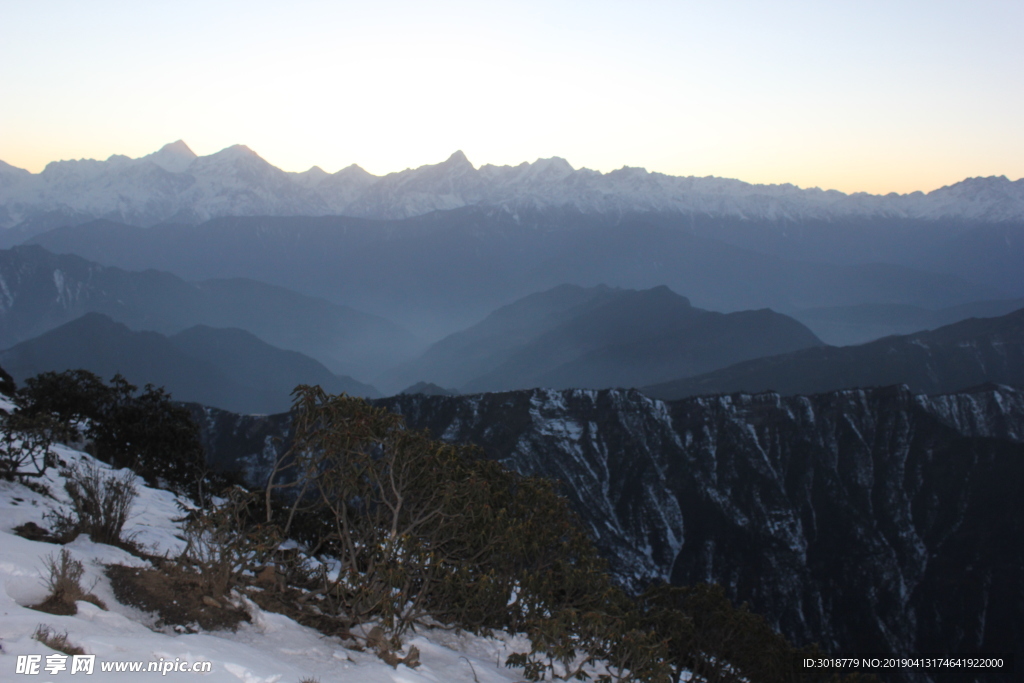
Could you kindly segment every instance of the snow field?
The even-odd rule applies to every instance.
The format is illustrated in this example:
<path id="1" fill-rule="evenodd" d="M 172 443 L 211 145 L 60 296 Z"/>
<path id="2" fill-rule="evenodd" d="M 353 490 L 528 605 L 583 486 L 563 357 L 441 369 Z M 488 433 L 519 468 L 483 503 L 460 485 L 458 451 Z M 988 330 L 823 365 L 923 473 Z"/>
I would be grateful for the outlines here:
<path id="1" fill-rule="evenodd" d="M 62 476 L 52 468 L 42 480 L 57 499 L 51 499 L 19 483 L 0 481 L 0 681 L 87 681 L 91 683 L 125 683 L 163 678 L 183 682 L 193 678 L 212 683 L 296 683 L 311 678 L 323 683 L 497 683 L 522 680 L 521 672 L 503 667 L 509 653 L 530 649 L 525 637 L 500 634 L 488 638 L 442 629 L 421 630 L 404 636 L 404 649 L 412 645 L 419 649 L 421 665 L 413 670 L 402 664 L 393 669 L 372 653 L 346 649 L 337 638 L 329 638 L 282 615 L 264 611 L 242 595 L 235 596 L 250 614 L 251 623 L 242 623 L 236 631 L 179 633 L 170 628 L 155 629 L 156 616 L 117 602 L 103 569 L 108 563 L 147 567 L 148 563 L 121 549 L 94 543 L 83 535 L 63 547 L 85 566 L 81 586 L 104 601 L 108 610 L 80 600 L 76 616 L 58 616 L 28 608 L 46 598 L 44 560 L 59 553 L 62 546 L 20 538 L 12 530 L 28 521 L 47 527 L 43 515 L 66 501 Z M 181 514 L 173 493 L 149 488 L 138 482 L 138 492 L 125 533 L 156 554 L 176 554 L 183 546 L 173 519 Z M 44 670 L 47 655 L 59 654 L 31 637 L 42 624 L 57 633 L 67 632 L 69 642 L 96 656 L 93 673 L 70 672 L 70 656 L 68 669 L 51 675 Z M 162 662 L 211 662 L 209 674 L 178 671 L 132 673 L 100 670 L 102 664 L 114 662 Z M 41 668 L 37 675 L 17 674 L 18 656 L 41 655 Z M 68 465 L 94 460 L 89 455 L 56 445 L 53 452 Z"/>

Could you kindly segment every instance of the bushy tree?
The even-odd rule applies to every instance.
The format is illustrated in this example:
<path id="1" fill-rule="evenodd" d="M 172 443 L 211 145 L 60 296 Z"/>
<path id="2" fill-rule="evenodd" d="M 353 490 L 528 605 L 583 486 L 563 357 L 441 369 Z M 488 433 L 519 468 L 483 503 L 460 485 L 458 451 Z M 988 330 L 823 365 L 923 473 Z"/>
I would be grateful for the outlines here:
<path id="1" fill-rule="evenodd" d="M 35 416 L 27 416 L 16 410 L 12 415 L 0 413 L 0 479 L 11 481 L 28 477 L 41 477 L 55 461 L 50 449 L 53 440 L 54 422 L 45 415 Z"/>
<path id="2" fill-rule="evenodd" d="M 55 463 L 50 448 L 55 437 L 55 433 L 59 431 L 59 422 L 47 414 L 28 413 L 19 405 L 17 388 L 13 378 L 0 366 L 0 393 L 15 400 L 15 410 L 0 409 L 0 479 L 12 481 L 16 478 L 22 479 L 41 476 Z"/>
<path id="3" fill-rule="evenodd" d="M 571 627 L 608 610 L 612 601 L 625 604 L 624 595 L 610 584 L 602 561 L 565 501 L 548 481 L 522 476 L 483 458 L 476 449 L 431 439 L 427 433 L 407 429 L 401 417 L 353 398 L 327 395 L 318 387 L 298 387 L 294 398 L 292 444 L 268 479 L 263 525 L 276 527 L 278 538 L 300 537 L 312 553 L 330 557 L 341 569 L 329 579 L 325 576 L 319 592 L 334 613 L 354 623 L 376 618 L 397 635 L 426 615 L 470 629 L 506 628 L 531 632 L 536 650 L 525 658 L 550 672 L 557 663 L 575 661 L 577 649 L 610 647 L 610 634 L 597 631 L 585 637 Z"/>
<path id="4" fill-rule="evenodd" d="M 0 394 L 11 397 L 15 396 L 16 390 L 16 384 L 12 376 L 1 367 L 0 368 Z"/>
<path id="5" fill-rule="evenodd" d="M 207 472 L 204 453 L 198 431 L 187 410 L 172 403 L 170 394 L 149 384 L 140 392 L 120 374 L 114 376 L 109 385 L 87 370 L 72 370 L 63 372 L 45 372 L 27 380 L 17 395 L 18 413 L 36 420 L 47 419 L 53 426 L 54 438 L 67 440 L 78 435 L 80 429 L 98 458 L 119 468 L 129 467 L 151 485 L 163 485 L 196 495 Z"/>
<path id="6" fill-rule="evenodd" d="M 140 393 L 119 374 L 111 380 L 111 390 L 101 418 L 94 421 L 90 433 L 94 440 L 97 457 L 117 467 L 129 467 L 150 484 L 159 483 L 191 491 L 198 485 L 199 479 L 205 472 L 205 456 L 197 428 L 187 410 L 172 403 L 170 394 L 150 384 Z"/>
<path id="7" fill-rule="evenodd" d="M 18 401 L 21 411 L 28 415 L 46 414 L 65 424 L 71 425 L 79 421 L 102 419 L 105 407 L 111 401 L 112 391 L 98 376 L 91 372 L 79 369 L 60 372 L 47 371 L 25 380 L 25 386 L 18 393 Z"/>
<path id="8" fill-rule="evenodd" d="M 747 680 L 762 683 L 788 683 L 822 681 L 873 681 L 874 677 L 857 674 L 847 675 L 801 667 L 801 662 L 804 657 L 816 658 L 822 655 L 814 645 L 799 651 L 770 626 L 764 618 L 750 611 L 746 603 L 736 606 L 727 598 L 723 588 L 716 584 L 697 584 L 689 586 L 658 584 L 645 591 L 638 601 L 640 620 L 646 627 L 654 630 L 666 644 L 667 660 L 672 666 L 672 681 L 679 681 L 683 672 L 687 670 L 693 683 L 742 683 Z"/>
<path id="9" fill-rule="evenodd" d="M 465 503 L 474 486 L 474 457 L 466 457 L 464 449 L 427 438 L 425 434 L 405 429 L 400 417 L 356 399 L 327 395 L 318 387 L 299 387 L 293 413 L 293 444 L 271 475 L 266 491 L 266 522 L 280 524 L 280 537 L 301 536 L 310 547 L 311 554 L 327 554 L 339 563 L 340 571 L 319 589 L 334 612 L 355 624 L 372 618 L 384 620 L 387 629 L 399 634 L 441 600 L 439 593 L 448 594 L 454 576 L 476 576 L 488 542 L 471 522 L 481 511 Z"/>

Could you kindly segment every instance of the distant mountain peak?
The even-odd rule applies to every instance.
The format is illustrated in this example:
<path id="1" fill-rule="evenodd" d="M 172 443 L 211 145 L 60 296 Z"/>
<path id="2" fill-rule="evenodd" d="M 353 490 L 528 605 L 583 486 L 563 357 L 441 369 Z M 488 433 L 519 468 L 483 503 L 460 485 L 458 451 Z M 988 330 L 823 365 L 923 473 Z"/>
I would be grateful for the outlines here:
<path id="1" fill-rule="evenodd" d="M 318 165 L 314 165 L 307 170 L 303 172 L 298 173 L 297 175 L 304 176 L 312 178 L 320 179 L 328 176 L 329 174 L 325 171 Z"/>
<path id="2" fill-rule="evenodd" d="M 651 299 L 676 301 L 688 307 L 693 307 L 688 297 L 678 294 L 666 285 L 658 285 L 646 290 L 640 290 L 636 293 L 640 296 Z"/>
<path id="3" fill-rule="evenodd" d="M 539 158 L 532 164 L 535 168 L 546 169 L 565 170 L 563 171 L 571 172 L 575 170 L 573 166 L 565 159 L 557 156 L 546 158 Z"/>
<path id="4" fill-rule="evenodd" d="M 174 142 L 166 144 L 158 151 L 141 158 L 141 160 L 148 160 L 168 171 L 177 173 L 184 172 L 198 156 L 180 139 Z"/>
<path id="5" fill-rule="evenodd" d="M 221 155 L 227 157 L 253 157 L 260 158 L 258 154 L 246 145 L 240 144 L 235 144 L 224 149 L 211 156 L 216 156 Z"/>
<path id="6" fill-rule="evenodd" d="M 568 161 L 560 157 L 552 157 L 548 158 L 539 158 L 532 163 L 523 162 L 518 168 L 522 169 L 525 177 L 540 179 L 546 182 L 559 181 L 573 174 L 575 170 Z"/>
<path id="7" fill-rule="evenodd" d="M 333 176 L 344 177 L 360 177 L 358 178 L 375 177 L 356 163 L 352 163 L 336 172 Z"/>
<path id="8" fill-rule="evenodd" d="M 124 324 L 116 321 L 107 314 L 95 311 L 89 311 L 65 324 L 66 328 L 79 335 L 89 335 L 93 334 L 116 335 L 122 336 L 132 334 L 131 330 Z M 44 334 L 52 334 L 51 330 Z"/>
<path id="9" fill-rule="evenodd" d="M 219 175 L 223 178 L 233 178 L 229 183 L 237 189 L 239 180 L 243 183 L 259 183 L 264 182 L 268 176 L 286 175 L 285 173 L 268 162 L 246 145 L 236 144 L 223 149 L 211 155 L 198 157 L 195 162 L 190 168 L 190 173 L 197 176 L 202 175 L 215 178 Z"/>
<path id="10" fill-rule="evenodd" d="M 163 152 L 195 158 L 195 154 L 185 142 L 181 139 L 164 145 L 157 153 Z"/>
<path id="11" fill-rule="evenodd" d="M 27 177 L 33 175 L 28 171 L 14 166 L 0 160 L 0 173 L 15 175 L 22 177 Z"/>
<path id="12" fill-rule="evenodd" d="M 643 167 L 624 165 L 620 168 L 612 171 L 607 175 L 628 176 L 636 176 L 643 177 L 651 174 Z M 780 187 L 785 187 L 787 186 L 792 187 L 794 186 L 788 184 Z"/>
<path id="13" fill-rule="evenodd" d="M 84 324 L 105 324 L 111 327 L 121 324 L 116 322 L 109 316 L 99 312 L 91 311 L 84 314 L 77 319 L 77 322 Z"/>
<path id="14" fill-rule="evenodd" d="M 468 159 L 462 150 L 457 150 L 444 162 L 439 165 L 447 167 L 449 166 L 456 167 L 467 166 L 471 169 L 474 168 L 472 164 Z"/>

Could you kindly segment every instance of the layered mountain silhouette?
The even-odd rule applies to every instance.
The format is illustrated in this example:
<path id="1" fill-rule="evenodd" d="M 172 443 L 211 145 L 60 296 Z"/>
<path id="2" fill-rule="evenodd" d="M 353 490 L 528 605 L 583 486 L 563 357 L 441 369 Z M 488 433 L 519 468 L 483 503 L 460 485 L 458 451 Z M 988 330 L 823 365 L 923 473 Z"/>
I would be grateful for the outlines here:
<path id="1" fill-rule="evenodd" d="M 151 384 L 166 388 L 175 400 L 196 402 L 240 413 L 274 413 L 287 411 L 291 405 L 290 392 L 299 384 L 319 384 L 328 392 L 372 397 L 378 395 L 374 388 L 347 377 L 336 376 L 320 363 L 297 352 L 274 348 L 244 330 L 196 326 L 169 337 L 153 332 L 136 332 L 102 314 L 88 313 L 77 319 L 0 353 L 0 363 L 19 383 L 41 372 L 86 369 L 108 380 L 118 372 L 135 385 Z"/>
<path id="2" fill-rule="evenodd" d="M 500 391 L 541 386 L 556 388 L 579 387 L 593 388 L 641 386 L 653 378 L 698 373 L 746 359 L 822 344 L 805 326 L 786 316 L 767 310 L 722 314 L 693 307 L 688 300 L 663 286 L 641 291 L 564 285 L 524 298 L 498 310 L 478 324 L 437 342 L 416 360 L 380 378 L 392 384 L 407 385 L 414 379 L 457 388 L 462 392 Z"/>
<path id="3" fill-rule="evenodd" d="M 101 265 L 72 255 L 54 255 L 37 246 L 24 246 L 0 251 L 0 282 L 5 299 L 0 310 L 0 350 L 29 339 L 89 312 L 103 313 L 133 329 L 172 334 L 197 324 L 245 329 L 275 347 L 296 350 L 320 360 L 334 372 L 368 378 L 398 362 L 412 357 L 422 346 L 408 331 L 385 319 L 265 283 L 241 278 L 188 282 L 162 271 L 131 272 Z"/>
<path id="4" fill-rule="evenodd" d="M 55 253 L 74 253 L 103 264 L 132 270 L 163 269 L 188 280 L 233 277 L 254 279 L 371 312 L 396 321 L 424 337 L 437 339 L 474 324 L 501 306 L 538 291 L 569 283 L 587 287 L 599 284 L 632 289 L 648 289 L 662 284 L 687 295 L 696 306 L 719 312 L 768 308 L 787 313 L 801 309 L 869 304 L 898 304 L 933 309 L 1012 296 L 999 288 L 909 266 L 882 263 L 842 265 L 799 261 L 738 247 L 689 230 L 688 221 L 648 215 L 597 216 L 571 211 L 509 211 L 471 207 L 399 220 L 373 220 L 339 217 L 309 218 L 223 218 L 196 226 L 156 226 L 146 229 L 103 221 L 56 229 L 31 240 Z"/>
<path id="5" fill-rule="evenodd" d="M 750 360 L 708 373 L 644 387 L 643 391 L 652 397 L 669 400 L 704 394 L 775 391 L 785 395 L 818 393 L 840 389 L 905 384 L 915 393 L 939 393 L 956 391 L 991 382 L 1024 388 L 1024 308 L 1001 317 L 965 320 L 935 330 L 885 338 L 862 345 L 843 347 L 822 346 L 775 356 Z"/>
<path id="6" fill-rule="evenodd" d="M 575 168 L 558 157 L 512 166 L 474 166 L 461 151 L 439 163 L 377 177 L 353 164 L 331 175 L 316 167 L 302 173 L 282 172 L 243 144 L 198 157 L 180 140 L 146 157 L 53 162 L 38 175 L 0 163 L 0 246 L 19 244 L 46 231 L 103 219 L 175 233 L 122 244 L 86 237 L 74 248 L 68 235 L 46 238 L 47 246 L 129 269 L 160 268 L 190 279 L 248 277 L 394 318 L 434 339 L 468 325 L 499 306 L 536 290 L 566 282 L 640 288 L 666 284 L 707 309 L 728 311 L 767 307 L 790 314 L 801 309 L 882 304 L 939 309 L 979 300 L 1024 297 L 1024 179 L 971 178 L 931 192 L 881 196 L 778 185 L 755 185 L 725 178 L 674 177 L 627 167 L 607 173 Z M 322 227 L 341 233 L 326 240 L 291 230 L 291 244 L 277 245 L 280 221 Z M 256 221 L 256 235 L 236 235 L 240 254 L 224 253 L 223 222 Z M 196 225 L 206 234 L 186 248 Z M 303 247 L 321 252 L 298 256 Z M 253 252 L 263 248 L 269 264 Z"/>
<path id="7" fill-rule="evenodd" d="M 908 334 L 920 331 L 934 329 L 973 317 L 982 318 L 1002 316 L 1024 307 L 1024 298 L 971 302 L 966 304 L 933 310 L 916 306 L 896 304 L 863 304 L 852 306 L 810 309 L 793 312 L 793 317 L 808 326 L 817 336 L 830 345 L 841 346 L 861 344 L 887 336 Z"/>

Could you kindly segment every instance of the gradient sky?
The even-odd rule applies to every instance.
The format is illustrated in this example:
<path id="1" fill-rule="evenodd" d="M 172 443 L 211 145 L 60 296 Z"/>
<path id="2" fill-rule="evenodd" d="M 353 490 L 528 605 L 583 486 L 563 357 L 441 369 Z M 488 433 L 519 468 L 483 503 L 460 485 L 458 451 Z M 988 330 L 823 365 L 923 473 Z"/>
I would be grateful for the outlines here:
<path id="1" fill-rule="evenodd" d="M 461 148 L 474 164 L 514 164 L 554 155 L 602 172 L 629 165 L 676 175 L 721 176 L 757 182 L 880 193 L 930 190 L 972 176 L 1024 177 L 1024 3 L 1020 0 L 757 1 L 503 2 L 270 2 L 104 2 L 0 0 L 0 160 L 35 172 L 57 159 L 144 155 L 180 138 L 201 155 L 241 142 L 284 170 L 301 171 L 315 164 L 331 172 L 355 162 L 376 175 L 443 160 Z"/>

